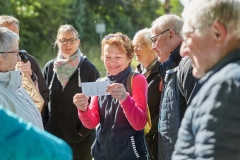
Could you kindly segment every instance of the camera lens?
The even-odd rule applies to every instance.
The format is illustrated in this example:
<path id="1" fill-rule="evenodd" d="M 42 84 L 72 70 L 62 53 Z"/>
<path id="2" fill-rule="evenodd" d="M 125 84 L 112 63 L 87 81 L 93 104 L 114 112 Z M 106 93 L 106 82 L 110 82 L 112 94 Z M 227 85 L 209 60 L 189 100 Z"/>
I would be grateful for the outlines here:
<path id="1" fill-rule="evenodd" d="M 27 55 L 27 51 L 23 50 L 19 50 L 19 55 L 21 59 L 22 62 L 27 63 L 29 59 L 28 59 Z"/>

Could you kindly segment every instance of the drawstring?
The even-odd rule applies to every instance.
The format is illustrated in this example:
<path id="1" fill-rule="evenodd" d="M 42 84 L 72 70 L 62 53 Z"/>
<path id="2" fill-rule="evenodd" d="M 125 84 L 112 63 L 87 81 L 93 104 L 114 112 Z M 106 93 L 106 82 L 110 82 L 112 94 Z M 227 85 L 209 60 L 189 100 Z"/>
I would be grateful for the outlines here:
<path id="1" fill-rule="evenodd" d="M 78 67 L 78 86 L 81 87 L 81 83 L 80 72 L 80 67 Z"/>
<path id="2" fill-rule="evenodd" d="M 54 78 L 56 73 L 54 72 L 52 73 L 54 73 L 51 80 L 49 87 L 49 90 L 51 90 Z"/>

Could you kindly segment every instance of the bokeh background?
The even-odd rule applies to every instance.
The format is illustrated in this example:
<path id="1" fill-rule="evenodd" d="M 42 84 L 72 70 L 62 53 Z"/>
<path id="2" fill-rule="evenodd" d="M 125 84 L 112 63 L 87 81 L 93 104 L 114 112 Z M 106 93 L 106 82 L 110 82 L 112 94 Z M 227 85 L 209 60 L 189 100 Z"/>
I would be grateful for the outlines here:
<path id="1" fill-rule="evenodd" d="M 57 49 L 54 50 L 53 45 L 59 26 L 63 24 L 71 24 L 77 29 L 80 35 L 81 45 L 81 50 L 99 70 L 102 76 L 106 75 L 103 63 L 100 59 L 101 51 L 100 39 L 105 35 L 109 33 L 121 32 L 127 35 L 132 39 L 135 33 L 139 30 L 151 26 L 152 21 L 158 17 L 166 13 L 173 13 L 180 16 L 183 9 L 183 4 L 190 0 L 187 0 L 162 0 L 56 0 L 0 0 L 0 15 L 11 15 L 20 20 L 20 49 L 24 49 L 36 58 L 41 68 L 42 68 L 48 60 L 56 57 Z M 105 25 L 105 32 L 101 33 L 96 33 L 96 25 L 103 24 Z M 133 68 L 137 63 L 134 57 L 132 64 Z"/>

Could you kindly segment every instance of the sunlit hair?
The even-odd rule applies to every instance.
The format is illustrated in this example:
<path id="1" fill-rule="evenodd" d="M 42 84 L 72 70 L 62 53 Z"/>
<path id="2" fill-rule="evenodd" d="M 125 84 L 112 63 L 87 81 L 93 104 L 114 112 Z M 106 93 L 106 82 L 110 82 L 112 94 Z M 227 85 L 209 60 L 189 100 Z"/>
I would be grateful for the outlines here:
<path id="1" fill-rule="evenodd" d="M 238 39 L 240 39 L 240 0 L 197 0 L 190 2 L 184 9 L 182 16 L 184 20 L 185 23 L 191 22 L 189 24 L 194 27 L 199 27 L 205 25 L 209 25 L 213 23 L 215 21 L 217 21 L 223 24 L 226 28 L 228 33 L 230 33 Z"/>
<path id="2" fill-rule="evenodd" d="M 15 17 L 7 15 L 1 15 L 0 18 L 0 27 L 3 27 L 9 25 L 13 23 L 17 24 L 18 28 L 20 28 L 19 22 Z"/>
<path id="3" fill-rule="evenodd" d="M 60 37 L 61 36 L 68 32 L 69 32 L 73 35 L 75 35 L 73 36 L 77 39 L 79 39 L 79 35 L 77 31 L 72 25 L 66 24 L 65 25 L 61 25 L 58 30 L 57 36 L 54 44 L 54 49 L 57 45 L 57 43 Z"/>
<path id="4" fill-rule="evenodd" d="M 133 45 L 137 45 L 136 44 L 137 39 L 143 40 L 144 42 L 144 44 L 145 42 L 150 50 L 152 45 L 151 36 L 151 29 L 149 28 L 144 28 L 146 29 L 139 30 L 135 35 L 133 38 Z"/>
<path id="5" fill-rule="evenodd" d="M 154 21 L 152 23 L 152 28 L 151 26 L 152 31 L 155 31 L 156 33 L 161 32 L 167 29 L 171 29 L 174 30 L 175 34 L 179 36 L 182 36 L 180 35 L 183 24 L 183 20 L 178 16 L 173 14 L 167 14 L 162 16 L 161 16 Z"/>
<path id="6" fill-rule="evenodd" d="M 0 52 L 13 51 L 14 47 L 19 39 L 19 36 L 15 33 L 8 29 L 4 27 L 0 27 Z"/>
<path id="7" fill-rule="evenodd" d="M 103 61 L 104 55 L 104 47 L 107 43 L 108 44 L 112 45 L 113 44 L 117 46 L 121 52 L 126 53 L 128 58 L 131 59 L 132 59 L 134 55 L 133 52 L 133 47 L 132 42 L 127 35 L 122 34 L 121 32 L 118 32 L 114 34 L 109 34 L 104 37 L 102 41 L 102 51 L 101 58 Z"/>

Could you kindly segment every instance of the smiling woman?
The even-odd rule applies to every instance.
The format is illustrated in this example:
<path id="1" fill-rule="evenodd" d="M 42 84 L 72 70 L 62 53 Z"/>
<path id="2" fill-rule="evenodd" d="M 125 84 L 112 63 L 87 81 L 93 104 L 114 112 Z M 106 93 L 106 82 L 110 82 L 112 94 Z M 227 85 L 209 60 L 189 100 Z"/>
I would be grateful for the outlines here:
<path id="1" fill-rule="evenodd" d="M 89 98 L 83 94 L 76 94 L 73 99 L 74 103 L 78 108 L 79 117 L 86 128 L 95 128 L 99 123 L 96 139 L 92 147 L 92 154 L 95 160 L 108 160 L 117 159 L 146 160 L 146 150 L 143 139 L 143 129 L 147 120 L 146 114 L 147 94 L 147 83 L 143 75 L 139 74 L 135 75 L 132 80 L 132 95 L 130 95 L 126 89 L 128 75 L 132 72 L 131 69 L 130 64 L 133 57 L 133 48 L 131 40 L 124 34 L 119 32 L 114 34 L 110 34 L 104 37 L 102 41 L 102 52 L 101 59 L 103 60 L 107 73 L 106 80 L 112 83 L 105 90 L 111 94 L 92 97 L 91 103 L 89 105 Z"/>

